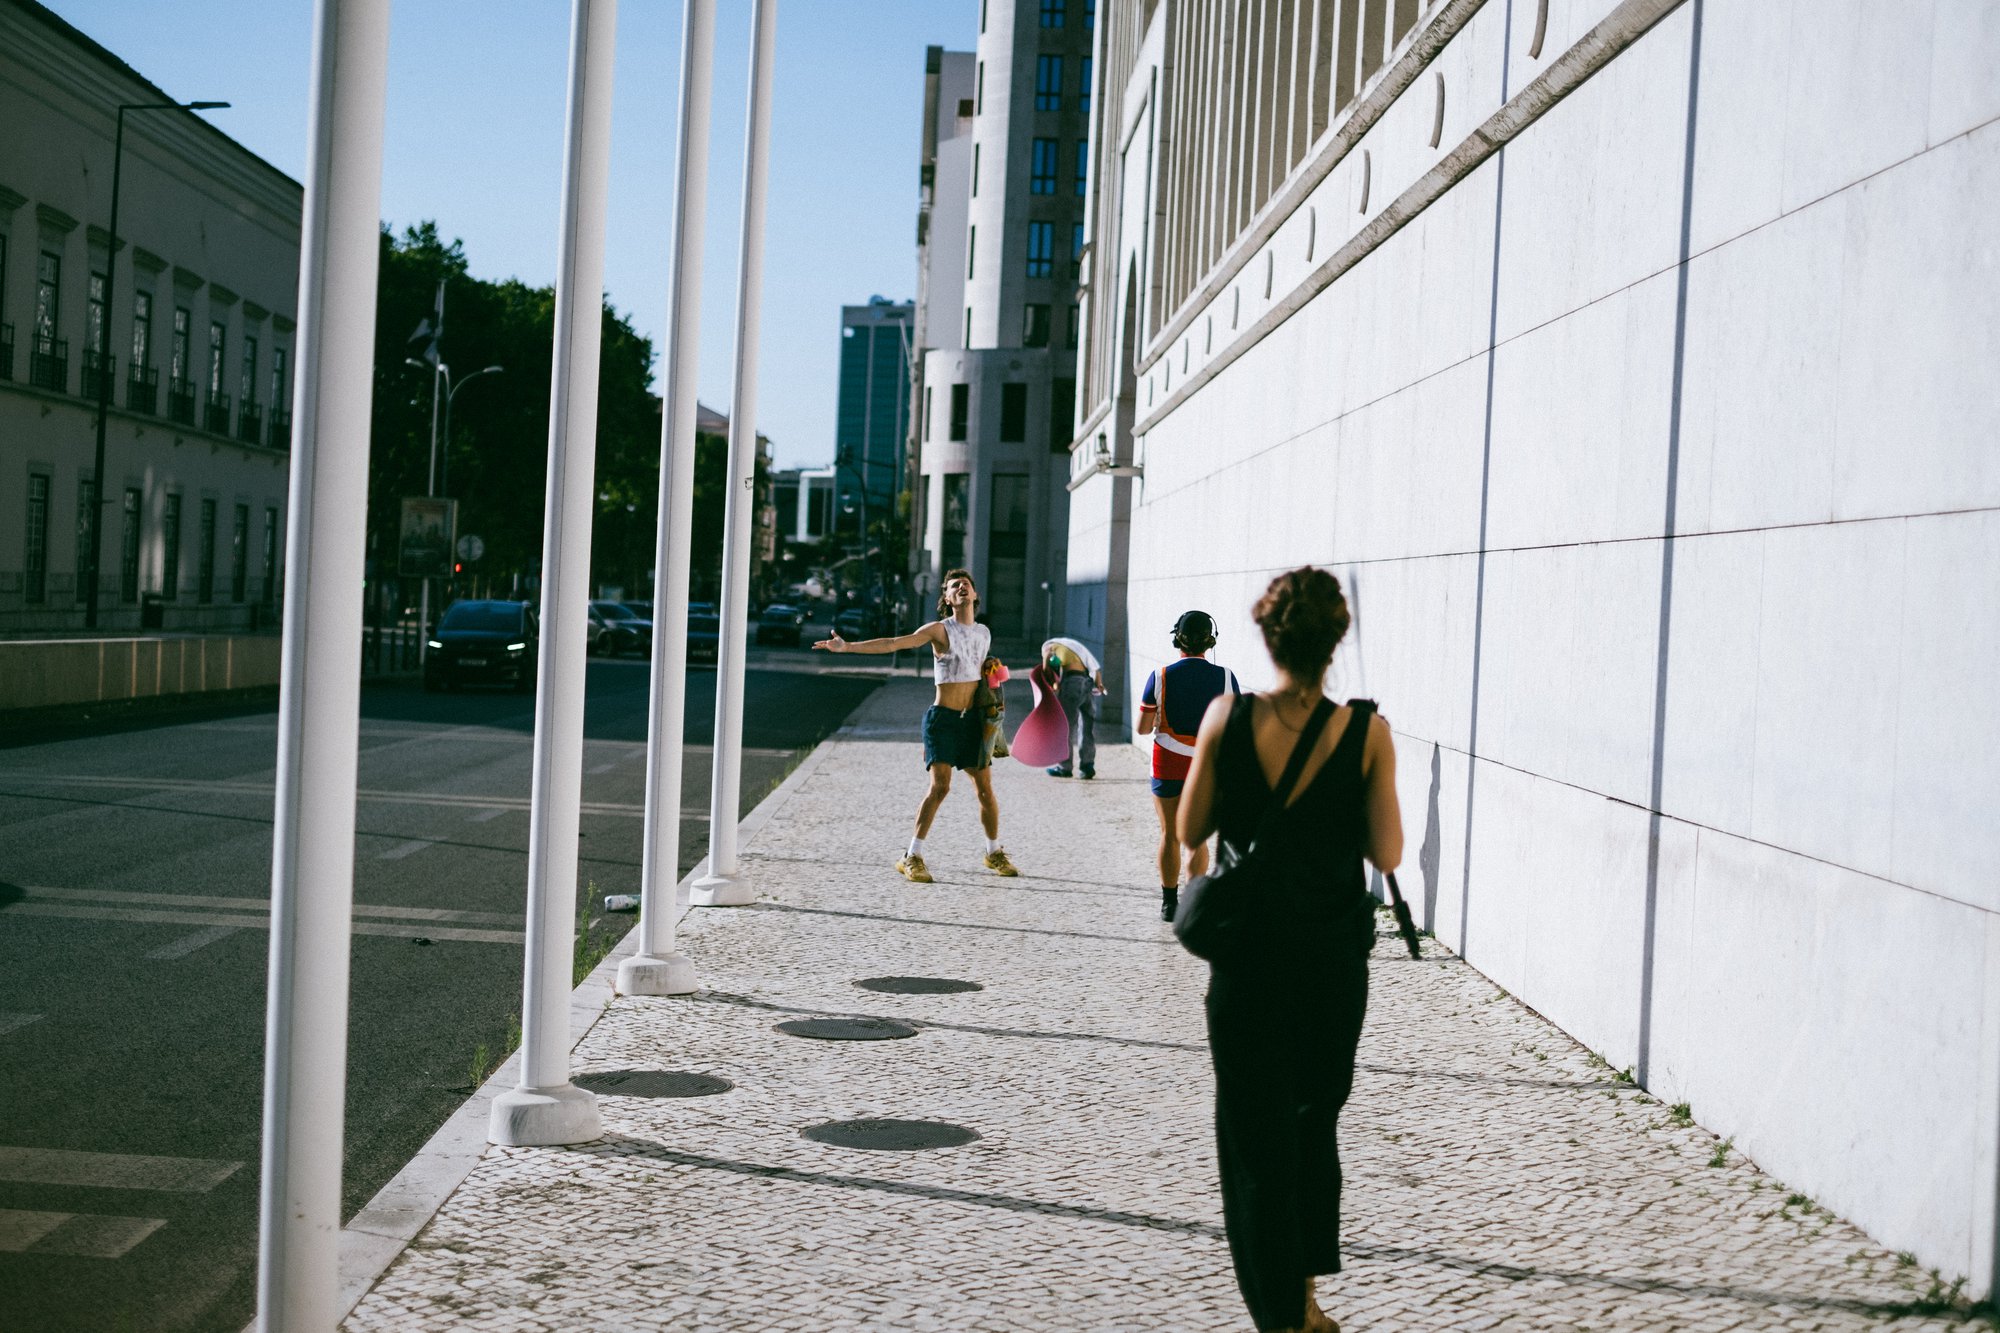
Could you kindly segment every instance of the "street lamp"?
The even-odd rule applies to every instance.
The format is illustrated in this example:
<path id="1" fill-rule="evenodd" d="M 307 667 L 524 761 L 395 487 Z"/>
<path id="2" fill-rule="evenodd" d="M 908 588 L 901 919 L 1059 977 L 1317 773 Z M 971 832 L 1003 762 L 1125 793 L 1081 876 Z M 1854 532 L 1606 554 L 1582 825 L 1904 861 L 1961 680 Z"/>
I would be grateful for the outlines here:
<path id="1" fill-rule="evenodd" d="M 504 368 L 496 363 L 466 376 L 453 385 L 450 380 L 448 368 L 443 368 L 446 376 L 447 389 L 445 401 L 442 462 L 439 488 L 444 494 L 449 495 L 449 461 L 451 440 L 451 406 L 458 391 L 481 376 L 502 373 Z"/>
<path id="2" fill-rule="evenodd" d="M 460 387 L 483 375 L 501 372 L 502 367 L 493 365 L 465 377 L 453 386 L 448 365 L 441 360 L 428 361 L 406 356 L 405 364 L 432 372 L 434 392 L 429 467 L 427 474 L 427 497 L 435 498 L 440 492 L 440 467 L 437 381 L 442 378 L 444 385 L 444 436 L 446 447 L 444 458 L 444 473 L 448 477 L 449 418 L 451 401 Z M 420 618 L 424 626 L 420 661 L 427 660 L 430 618 L 429 598 L 430 578 L 423 579 L 420 601 Z M 454 554 L 448 550 L 447 559 Z"/>
<path id="3" fill-rule="evenodd" d="M 113 291 L 118 248 L 118 218 L 122 163 L 123 124 L 127 111 L 192 110 L 227 109 L 231 104 L 224 101 L 194 101 L 186 103 L 120 104 L 117 109 L 104 297 L 96 348 L 98 382 L 93 473 L 94 502 L 89 508 L 89 569 L 85 595 L 85 628 L 98 628 L 102 511 L 107 499 L 104 478 L 107 422 L 112 376 L 108 349 L 113 305 Z"/>

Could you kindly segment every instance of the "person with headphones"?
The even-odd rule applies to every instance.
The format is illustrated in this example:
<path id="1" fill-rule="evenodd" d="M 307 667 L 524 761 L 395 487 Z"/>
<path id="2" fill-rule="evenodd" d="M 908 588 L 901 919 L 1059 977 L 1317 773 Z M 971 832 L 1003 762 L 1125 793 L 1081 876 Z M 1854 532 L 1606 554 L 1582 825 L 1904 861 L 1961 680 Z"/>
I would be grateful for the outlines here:
<path id="1" fill-rule="evenodd" d="M 1143 692 L 1136 732 L 1153 736 L 1151 785 L 1161 825 L 1158 858 L 1162 896 L 1161 918 L 1171 923 L 1177 910 L 1183 851 L 1176 832 L 1179 800 L 1195 749 L 1196 736 L 1210 703 L 1220 695 L 1241 693 L 1232 672 L 1205 659 L 1218 637 L 1214 619 L 1204 611 L 1189 610 L 1175 622 L 1172 641 L 1181 658 L 1148 675 Z M 1187 879 L 1206 872 L 1209 856 L 1206 840 L 1186 850 Z"/>

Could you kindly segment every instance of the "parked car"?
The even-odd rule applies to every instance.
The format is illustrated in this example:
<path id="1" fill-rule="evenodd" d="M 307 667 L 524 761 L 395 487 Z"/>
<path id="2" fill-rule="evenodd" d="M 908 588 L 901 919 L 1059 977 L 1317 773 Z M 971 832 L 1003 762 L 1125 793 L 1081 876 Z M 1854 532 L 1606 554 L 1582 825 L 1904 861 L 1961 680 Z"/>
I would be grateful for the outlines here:
<path id="1" fill-rule="evenodd" d="M 653 619 L 653 602 L 649 600 L 627 600 L 621 603 L 641 618 L 649 621 Z"/>
<path id="2" fill-rule="evenodd" d="M 775 603 L 765 608 L 758 620 L 755 637 L 758 644 L 773 642 L 798 646 L 802 641 L 807 612 L 795 606 L 783 603 Z"/>
<path id="3" fill-rule="evenodd" d="M 425 690 L 455 689 L 469 683 L 511 684 L 525 693 L 535 686 L 538 645 L 537 613 L 526 602 L 488 601 L 458 601 L 446 611 L 428 640 L 423 678 Z"/>
<path id="4" fill-rule="evenodd" d="M 586 651 L 613 656 L 619 656 L 630 652 L 651 653 L 652 623 L 622 603 L 599 600 L 589 603 L 589 635 Z"/>
<path id="5" fill-rule="evenodd" d="M 880 636 L 881 627 L 880 618 L 867 607 L 851 606 L 841 611 L 835 616 L 833 624 L 835 633 L 845 640 L 854 641 Z"/>
<path id="6" fill-rule="evenodd" d="M 719 647 L 719 617 L 712 613 L 702 614 L 695 613 L 691 605 L 687 635 L 688 660 L 690 664 L 704 663 L 713 666 L 717 664 Z"/>

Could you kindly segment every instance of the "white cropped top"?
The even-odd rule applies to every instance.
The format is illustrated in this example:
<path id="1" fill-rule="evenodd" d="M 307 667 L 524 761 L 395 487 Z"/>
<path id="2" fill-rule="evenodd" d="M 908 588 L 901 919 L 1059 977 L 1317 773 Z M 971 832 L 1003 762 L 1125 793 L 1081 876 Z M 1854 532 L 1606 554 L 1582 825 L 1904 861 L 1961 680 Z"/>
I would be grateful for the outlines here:
<path id="1" fill-rule="evenodd" d="M 948 651 L 936 653 L 934 660 L 935 683 L 940 685 L 975 682 L 981 679 L 981 668 L 989 653 L 992 635 L 989 627 L 978 623 L 962 624 L 955 617 L 941 620 L 947 634 Z"/>

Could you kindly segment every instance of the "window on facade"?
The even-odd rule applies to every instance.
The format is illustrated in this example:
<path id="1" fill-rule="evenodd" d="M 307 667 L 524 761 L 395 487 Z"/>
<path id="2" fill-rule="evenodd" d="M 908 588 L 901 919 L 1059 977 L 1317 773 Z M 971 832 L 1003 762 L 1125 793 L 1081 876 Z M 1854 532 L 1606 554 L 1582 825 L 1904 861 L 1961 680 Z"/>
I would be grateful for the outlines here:
<path id="1" fill-rule="evenodd" d="M 972 337 L 972 309 L 968 306 L 964 313 L 963 346 L 968 349 L 971 347 Z"/>
<path id="2" fill-rule="evenodd" d="M 59 313 L 61 260 L 59 255 L 43 251 L 38 257 L 35 314 L 35 339 L 42 344 L 52 342 L 56 336 Z"/>
<path id="3" fill-rule="evenodd" d="M 207 389 L 211 398 L 220 397 L 223 392 L 223 371 L 226 334 L 225 326 L 219 322 L 212 322 L 210 327 Z"/>
<path id="4" fill-rule="evenodd" d="M 981 0 L 979 14 L 979 32 L 983 35 L 987 29 L 988 5 L 987 0 Z"/>
<path id="5" fill-rule="evenodd" d="M 258 354 L 258 339 L 247 336 L 243 340 L 239 393 L 242 403 L 247 406 L 255 402 L 256 377 Z"/>
<path id="6" fill-rule="evenodd" d="M 1082 0 L 1082 12 L 1083 24 L 1086 31 L 1094 31 L 1094 27 L 1097 8 L 1097 0 Z"/>
<path id="7" fill-rule="evenodd" d="M 197 600 L 204 605 L 213 601 L 214 590 L 216 520 L 216 501 L 204 498 L 199 505 L 197 564 Z"/>
<path id="8" fill-rule="evenodd" d="M 975 105 L 975 114 L 983 114 L 984 61 L 978 63 L 976 70 Z"/>
<path id="9" fill-rule="evenodd" d="M 287 349 L 276 346 L 273 350 L 270 403 L 274 409 L 283 410 L 287 400 Z"/>
<path id="10" fill-rule="evenodd" d="M 50 498 L 50 476 L 38 473 L 29 475 L 27 496 L 24 598 L 28 603 L 43 603 L 46 599 L 47 530 Z"/>
<path id="11" fill-rule="evenodd" d="M 981 145 L 975 143 L 973 147 L 970 186 L 970 196 L 976 198 L 978 194 L 981 158 Z"/>
<path id="12" fill-rule="evenodd" d="M 87 599 L 89 582 L 96 577 L 98 563 L 96 549 L 102 546 L 95 541 L 94 521 L 97 496 L 95 480 L 87 478 L 79 480 L 78 495 L 76 542 L 76 568 L 75 598 L 81 603 Z"/>
<path id="13" fill-rule="evenodd" d="M 965 565 L 965 538 L 969 505 L 969 475 L 965 473 L 950 473 L 943 476 L 942 535 L 940 551 L 943 566 L 948 569 Z"/>
<path id="14" fill-rule="evenodd" d="M 1025 440 L 1027 412 L 1027 384 L 1010 382 L 1001 385 L 1001 404 L 999 438 L 1001 442 L 1021 442 Z"/>
<path id="15" fill-rule="evenodd" d="M 266 507 L 263 535 L 261 602 L 266 606 L 275 605 L 277 595 L 278 510 L 274 507 Z"/>
<path id="16" fill-rule="evenodd" d="M 186 308 L 176 308 L 174 314 L 170 355 L 170 379 L 176 383 L 185 383 L 188 378 L 191 330 L 191 312 Z"/>
<path id="17" fill-rule="evenodd" d="M 1060 29 L 1065 27 L 1067 0 L 1040 0 L 1040 26 L 1045 29 Z"/>
<path id="18" fill-rule="evenodd" d="M 974 278 L 976 249 L 976 225 L 968 228 L 966 277 L 968 281 Z"/>
<path id="19" fill-rule="evenodd" d="M 931 438 L 933 387 L 926 385 L 924 392 L 920 438 L 927 440 Z"/>
<path id="20" fill-rule="evenodd" d="M 1054 224 L 1046 221 L 1029 223 L 1027 238 L 1027 277 L 1032 278 L 1046 278 L 1053 275 L 1053 242 Z"/>
<path id="21" fill-rule="evenodd" d="M 1073 193 L 1080 197 L 1087 193 L 1088 167 L 1088 140 L 1079 140 L 1076 145 L 1074 164 Z"/>
<path id="22" fill-rule="evenodd" d="M 161 533 L 162 543 L 162 558 L 161 595 L 164 601 L 177 600 L 180 559 L 180 540 L 182 495 L 169 493 L 164 499 Z"/>
<path id="23" fill-rule="evenodd" d="M 1032 348 L 1048 346 L 1050 333 L 1050 305 L 1043 303 L 1030 303 L 1025 306 L 1023 329 L 1023 346 Z"/>
<path id="24" fill-rule="evenodd" d="M 1037 57 L 1035 109 L 1039 111 L 1057 111 L 1061 109 L 1063 66 L 1063 56 L 1045 54 Z"/>
<path id="25" fill-rule="evenodd" d="M 124 493 L 121 536 L 120 571 L 120 597 L 125 604 L 138 601 L 142 495 L 140 488 L 127 488 Z"/>
<path id="26" fill-rule="evenodd" d="M 1052 195 L 1056 193 L 1059 149 L 1057 139 L 1036 138 L 1031 141 L 1031 157 L 1030 194 L 1035 195 Z"/>
<path id="27" fill-rule="evenodd" d="M 1052 381 L 1051 390 L 1049 432 L 1049 447 L 1051 453 L 1066 453 L 1069 448 L 1075 424 L 1075 380 L 1071 378 L 1057 378 Z"/>
<path id="28" fill-rule="evenodd" d="M 1065 346 L 1074 349 L 1078 344 L 1080 312 L 1079 303 L 1071 302 L 1068 309 L 1067 328 Z"/>
<path id="29" fill-rule="evenodd" d="M 1086 116 L 1091 112 L 1093 73 L 1093 56 L 1083 56 L 1081 63 L 1081 73 L 1079 110 Z"/>
<path id="30" fill-rule="evenodd" d="M 1024 473 L 994 473 L 991 477 L 991 499 L 988 511 L 986 582 L 982 591 L 989 622 L 996 636 L 1017 637 L 1026 632 L 1025 617 L 1030 501 L 1030 477 Z"/>
<path id="31" fill-rule="evenodd" d="M 108 343 L 105 339 L 106 333 L 106 274 L 98 272 L 89 274 L 86 328 L 86 349 L 93 354 L 103 347 L 108 353 Z"/>
<path id="32" fill-rule="evenodd" d="M 1076 221 L 1072 226 L 1070 242 L 1070 276 L 1073 281 L 1080 277 L 1081 262 L 1085 243 L 1084 224 Z"/>
<path id="33" fill-rule="evenodd" d="M 237 504 L 234 508 L 234 523 L 231 548 L 231 600 L 235 603 L 244 603 L 247 595 L 247 546 L 249 535 L 249 505 Z"/>
<path id="34" fill-rule="evenodd" d="M 952 385 L 949 428 L 949 439 L 953 441 L 964 441 L 968 438 L 969 424 L 969 385 L 961 383 Z"/>
<path id="35" fill-rule="evenodd" d="M 151 312 L 152 299 L 149 293 L 141 291 L 134 294 L 134 317 L 131 350 L 131 371 L 136 374 L 141 374 L 150 366 Z"/>

